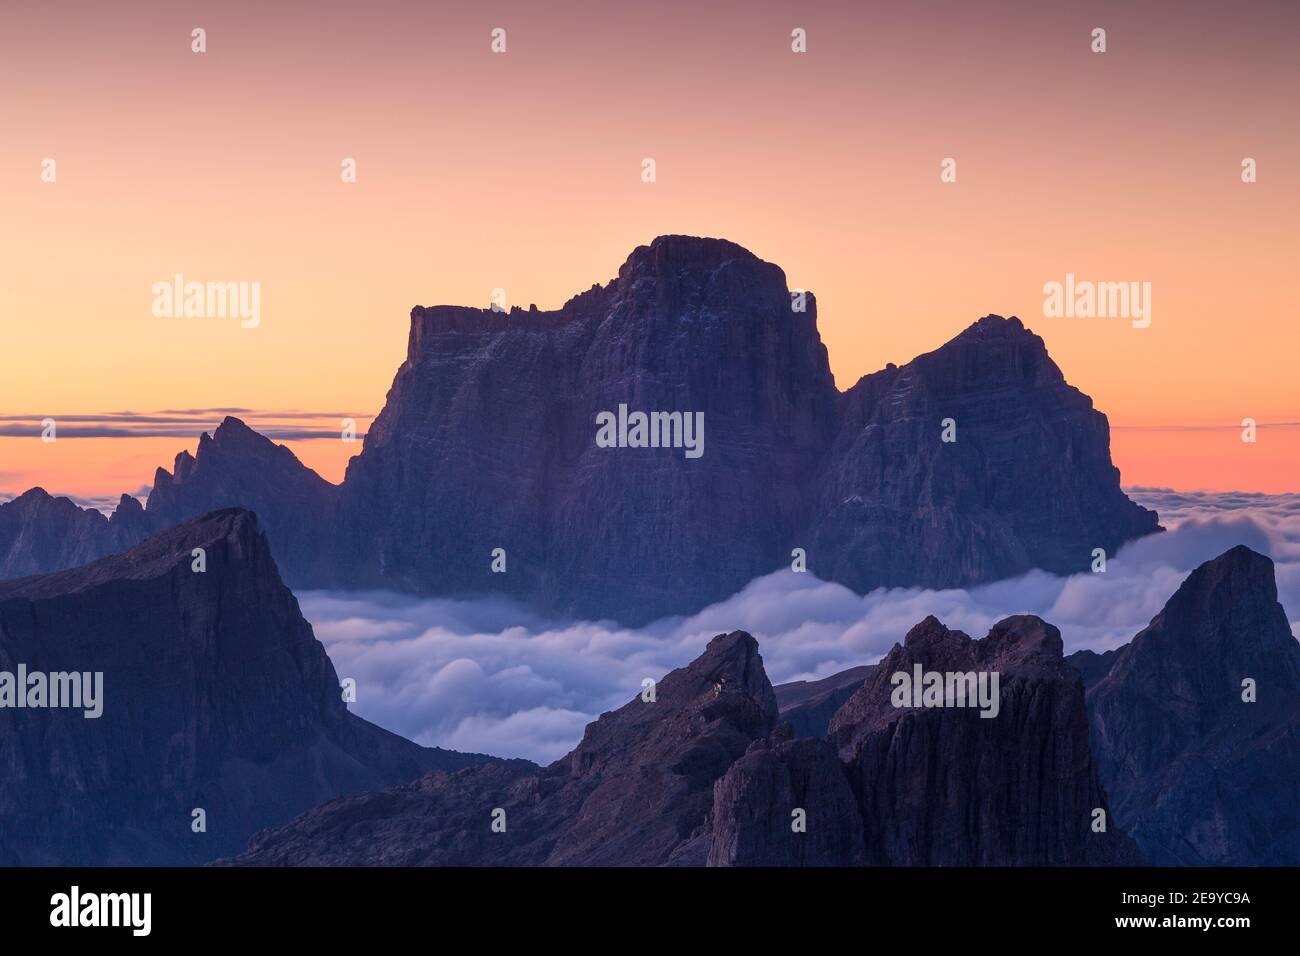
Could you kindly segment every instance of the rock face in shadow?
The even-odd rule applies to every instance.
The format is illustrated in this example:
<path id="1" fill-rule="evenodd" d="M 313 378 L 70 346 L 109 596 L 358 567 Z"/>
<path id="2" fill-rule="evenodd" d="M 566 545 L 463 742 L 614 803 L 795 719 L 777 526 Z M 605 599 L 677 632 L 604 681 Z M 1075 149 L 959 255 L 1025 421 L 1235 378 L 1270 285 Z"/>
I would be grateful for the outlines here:
<path id="1" fill-rule="evenodd" d="M 910 630 L 902 645 L 896 645 L 831 721 L 829 736 L 846 765 L 866 828 L 865 857 L 870 865 L 1111 865 L 1142 862 L 1133 844 L 1114 823 L 1090 752 L 1083 686 L 1078 674 L 1063 661 L 1060 631 L 1034 616 L 1019 616 L 1001 620 L 983 640 L 976 641 L 930 617 Z M 983 717 L 979 706 L 933 706 L 895 706 L 896 674 L 913 675 L 918 664 L 923 672 L 999 674 L 997 716 Z M 1096 810 L 1105 811 L 1106 832 L 1093 831 Z"/>
<path id="2" fill-rule="evenodd" d="M 179 454 L 172 474 L 159 468 L 146 512 L 151 531 L 220 507 L 241 506 L 257 512 L 286 580 L 295 586 L 392 589 L 425 595 L 504 594 L 538 611 L 639 625 L 663 616 L 692 613 L 791 563 L 795 549 L 804 549 L 810 571 L 863 593 L 879 586 L 962 587 L 1040 569 L 1064 573 L 1087 568 L 1094 551 L 1158 530 L 1156 515 L 1125 498 L 1109 456 L 1108 420 L 1064 378 L 1038 338 L 1017 320 L 988 315 L 933 352 L 865 377 L 846 393 L 837 392 L 819 333 L 815 297 L 792 295 L 781 269 L 724 240 L 665 235 L 633 251 L 612 281 L 576 296 L 554 311 L 494 311 L 448 305 L 413 309 L 406 358 L 341 487 L 324 482 L 288 452 L 229 417 L 192 455 Z M 103 531 L 90 546 L 33 533 L 39 522 L 7 519 L 0 505 L 0 570 L 34 574 L 126 546 Z M 662 414 L 639 445 L 634 424 L 614 448 L 596 443 L 600 415 Z M 5 545 L 5 524 L 28 529 Z M 956 441 L 942 441 L 949 420 Z"/>
<path id="3" fill-rule="evenodd" d="M 277 572 L 265 538 L 249 512 L 229 509 L 180 525 L 118 555 L 75 569 L 0 584 L 0 672 L 102 673 L 102 714 L 89 720 L 82 709 L 0 707 L 0 865 L 132 865 L 196 863 L 235 851 L 258 829 L 286 821 L 309 807 L 341 794 L 391 785 L 436 768 L 458 769 L 483 758 L 420 747 L 346 712 L 334 668 Z M 206 832 L 191 831 L 195 808 L 206 811 Z M 206 571 L 192 571 L 195 548 L 205 549 Z"/>
<path id="4" fill-rule="evenodd" d="M 577 749 L 542 770 L 496 763 L 457 773 L 435 773 L 389 791 L 341 799 L 315 809 L 282 828 L 257 835 L 246 852 L 227 863 L 255 865 L 704 865 L 710 839 L 706 823 L 714 801 L 714 784 L 755 742 L 773 731 L 777 706 L 753 638 L 741 631 L 715 637 L 698 660 L 665 676 L 657 685 L 653 703 L 640 696 L 589 725 Z"/>
<path id="5" fill-rule="evenodd" d="M 257 835 L 245 853 L 224 862 L 235 865 L 641 865 L 818 866 L 945 864 L 1060 865 L 1141 862 L 1131 842 L 1113 827 L 1102 835 L 1090 832 L 1091 809 L 1106 806 L 1090 758 L 1081 681 L 1061 660 L 1059 634 L 1035 618 L 1003 621 L 985 641 L 974 642 L 930 620 L 918 626 L 837 716 L 831 738 L 792 739 L 790 725 L 777 723 L 777 705 L 752 637 L 740 631 L 716 637 L 698 660 L 661 680 L 653 704 L 639 698 L 592 723 L 575 751 L 541 771 L 494 764 L 454 773 L 437 773 L 387 791 L 344 798 L 318 807 L 284 827 Z M 1008 680 L 999 719 L 987 722 L 968 712 L 893 713 L 885 677 L 885 712 L 879 708 L 877 678 L 886 666 L 935 650 L 933 663 L 1006 667 Z"/>
<path id="6" fill-rule="evenodd" d="M 708 866 L 852 866 L 864 863 L 864 830 L 858 806 L 846 772 L 832 745 L 822 738 L 786 739 L 777 736 L 755 743 L 715 786 Z"/>
<path id="7" fill-rule="evenodd" d="M 1152 622 L 1127 645 L 1104 656 L 1074 656 L 1089 679 L 1088 698 L 1093 746 L 1118 821 L 1134 838 L 1153 865 L 1300 865 L 1300 651 L 1277 596 L 1272 560 L 1240 545 L 1195 569 Z M 1243 701 L 1246 680 L 1254 681 L 1255 702 Z"/>
<path id="8" fill-rule="evenodd" d="M 1067 384 L 1040 339 L 1017 320 L 990 315 L 978 321 L 947 344 L 908 363 L 863 377 L 840 401 L 840 423 L 816 492 L 817 503 L 808 535 L 809 570 L 862 593 L 881 586 L 961 587 L 1004 578 L 1035 568 L 1062 574 L 1085 570 L 1095 547 L 1113 553 L 1126 540 L 1159 530 L 1156 515 L 1125 497 L 1110 459 L 1108 421 L 1079 390 Z"/>
<path id="9" fill-rule="evenodd" d="M 414 309 L 406 359 L 344 482 L 339 567 L 363 583 L 416 590 L 505 593 L 547 611 L 635 623 L 699 608 L 788 563 L 806 520 L 806 494 L 832 435 L 837 397 L 811 299 L 807 312 L 793 313 L 783 271 L 729 242 L 675 236 L 635 249 L 612 282 L 574 297 L 556 312 L 493 311 L 447 306 Z M 685 447 L 597 447 L 597 415 L 639 411 L 704 415 L 702 456 L 689 459 Z M 499 547 L 508 552 L 508 574 L 490 573 L 490 552 Z"/>

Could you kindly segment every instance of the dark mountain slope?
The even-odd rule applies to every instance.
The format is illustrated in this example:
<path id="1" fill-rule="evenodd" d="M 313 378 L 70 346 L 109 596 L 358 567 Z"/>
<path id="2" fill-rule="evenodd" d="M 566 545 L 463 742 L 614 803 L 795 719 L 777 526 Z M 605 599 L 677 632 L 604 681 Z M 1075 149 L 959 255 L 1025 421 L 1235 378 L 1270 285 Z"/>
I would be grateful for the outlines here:
<path id="1" fill-rule="evenodd" d="M 713 803 L 714 784 L 752 743 L 772 731 L 777 707 L 753 638 L 741 631 L 715 637 L 700 658 L 659 681 L 653 703 L 639 697 L 590 724 L 575 751 L 544 769 L 531 771 L 496 763 L 457 773 L 433 773 L 413 783 L 381 793 L 346 798 L 321 806 L 283 828 L 258 835 L 246 853 L 228 862 L 250 865 L 704 865 L 710 838 L 705 824 Z M 503 813 L 504 831 L 493 831 L 494 811 Z"/>
<path id="2" fill-rule="evenodd" d="M 0 672 L 102 672 L 102 715 L 88 720 L 81 709 L 0 707 L 0 864 L 190 864 L 235 851 L 259 828 L 280 823 L 332 796 L 399 783 L 434 768 L 456 769 L 482 761 L 483 757 L 422 748 L 346 712 L 334 669 L 277 572 L 265 539 L 250 513 L 231 509 L 185 523 L 118 555 L 75 569 L 0 584 Z M 206 833 L 191 832 L 192 809 L 206 810 Z M 205 550 L 206 571 L 192 571 L 193 550 Z"/>
<path id="3" fill-rule="evenodd" d="M 1195 569 L 1152 622 L 1126 646 L 1104 657 L 1075 655 L 1089 679 L 1088 699 L 1094 751 L 1118 820 L 1133 835 L 1151 862 L 1160 865 L 1300 865 L 1300 651 L 1278 599 L 1272 561 L 1240 545 Z M 1243 701 L 1243 681 L 1254 681 L 1255 702 Z"/>

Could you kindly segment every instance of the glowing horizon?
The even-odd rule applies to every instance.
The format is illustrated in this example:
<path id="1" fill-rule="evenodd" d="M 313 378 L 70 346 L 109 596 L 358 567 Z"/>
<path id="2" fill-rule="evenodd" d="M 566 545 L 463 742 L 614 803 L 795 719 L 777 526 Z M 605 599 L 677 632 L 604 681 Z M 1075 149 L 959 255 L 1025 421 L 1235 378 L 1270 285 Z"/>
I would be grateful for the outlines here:
<path id="1" fill-rule="evenodd" d="M 1295 6 L 1263 3 L 1250 14 L 1170 3 L 1100 3 L 1078 12 L 1015 2 L 990 11 L 942 1 L 899 12 L 833 2 L 808 11 L 785 3 L 542 8 L 510 1 L 487 11 L 325 3 L 299 11 L 237 1 L 220 6 L 158 1 L 117 9 L 71 2 L 62 18 L 34 8 L 7 12 L 0 36 L 0 93 L 6 101 L 0 240 L 8 307 L 0 411 L 12 416 L 133 408 L 349 409 L 373 417 L 405 352 L 408 314 L 414 304 L 487 304 L 493 288 L 505 288 L 509 304 L 549 309 L 614 274 L 633 248 L 667 232 L 728 238 L 785 270 L 790 285 L 817 293 L 819 328 L 841 390 L 863 375 L 938 347 L 983 314 L 1017 315 L 1044 340 L 1062 372 L 1112 420 L 1112 453 L 1126 483 L 1204 490 L 1297 491 L 1300 441 L 1294 428 L 1261 428 L 1255 445 L 1234 437 L 1244 418 L 1264 424 L 1300 421 L 1294 369 L 1300 187 L 1285 167 L 1300 138 Z M 64 446 L 0 436 L 0 489 L 102 494 L 136 489 L 194 439 L 70 439 Z M 261 283 L 261 324 L 155 316 L 153 286 L 178 274 L 200 281 Z M 1067 278 L 1151 283 L 1152 322 L 1044 316 L 1044 285 Z M 298 440 L 293 451 L 334 482 L 358 446 Z M 491 29 L 508 30 L 507 53 L 490 52 Z M 1107 29 L 1107 52 L 1089 50 L 1090 30 Z M 794 27 L 807 30 L 807 54 L 789 49 Z M 206 53 L 191 52 L 192 28 L 206 29 Z M 1258 182 L 1241 181 L 1244 158 L 1258 161 Z M 941 182 L 941 162 L 956 159 L 957 181 Z M 656 159 L 656 182 L 640 181 L 645 157 Z M 342 182 L 341 163 L 356 159 L 356 183 Z M 41 181 L 45 158 L 57 161 L 56 181 Z"/>

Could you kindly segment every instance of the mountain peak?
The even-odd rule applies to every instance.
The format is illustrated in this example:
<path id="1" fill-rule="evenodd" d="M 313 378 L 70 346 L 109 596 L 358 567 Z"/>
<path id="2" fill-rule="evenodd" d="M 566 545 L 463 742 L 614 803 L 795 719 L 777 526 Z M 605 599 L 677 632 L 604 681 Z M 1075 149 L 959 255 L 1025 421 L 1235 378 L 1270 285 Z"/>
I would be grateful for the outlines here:
<path id="1" fill-rule="evenodd" d="M 1147 628 L 1133 639 L 1134 648 L 1147 641 L 1173 642 L 1182 650 L 1175 652 L 1173 646 L 1164 649 L 1178 660 L 1161 661 L 1168 666 L 1185 659 L 1187 651 L 1238 659 L 1243 665 L 1247 657 L 1256 653 L 1269 653 L 1280 648 L 1290 651 L 1295 643 L 1283 610 L 1278 602 L 1273 560 L 1243 545 L 1238 545 L 1197 567 L 1184 581 Z"/>
<path id="2" fill-rule="evenodd" d="M 1300 693 L 1300 650 L 1278 599 L 1272 560 L 1244 546 L 1237 546 L 1200 565 L 1187 577 L 1159 614 L 1127 645 L 1100 658 L 1084 658 L 1079 669 L 1091 676 L 1087 699 L 1103 782 L 1114 800 L 1118 819 L 1132 834 L 1154 865 L 1261 865 L 1294 861 L 1300 850 L 1300 833 L 1295 826 L 1294 797 L 1300 782 L 1300 717 L 1294 704 Z M 1278 802 L 1278 793 L 1291 794 L 1289 801 Z"/>
<path id="3" fill-rule="evenodd" d="M 985 348 L 996 345 L 1028 349 L 1038 354 L 1055 370 L 1055 364 L 1048 355 L 1045 343 L 1042 338 L 1030 329 L 1017 316 L 1005 317 L 995 314 L 988 314 L 975 321 L 930 355 L 955 347 L 977 345 Z"/>
<path id="4" fill-rule="evenodd" d="M 1082 681 L 1062 658 L 1060 631 L 1035 616 L 1023 615 L 1000 620 L 983 640 L 975 640 L 929 616 L 909 631 L 903 644 L 896 644 L 830 721 L 828 738 L 848 768 L 867 829 L 865 851 L 868 864 L 956 865 L 1093 864 L 1141 862 L 1132 843 L 1116 830 L 1095 834 L 1084 825 L 1095 809 L 1107 807 L 1088 744 L 1088 722 Z M 919 670 L 929 679 L 937 673 L 945 690 L 941 704 L 898 701 L 900 678 L 910 678 Z M 989 780 L 1000 781 L 995 813 L 985 789 Z M 952 681 L 965 675 L 974 681 L 963 686 Z"/>
<path id="5" fill-rule="evenodd" d="M 41 486 L 34 486 L 11 500 L 14 502 L 20 502 L 31 503 L 52 501 L 56 499 L 51 495 Z"/>
<path id="6" fill-rule="evenodd" d="M 267 440 L 251 428 L 242 420 L 228 414 L 222 420 L 214 431 L 213 438 L 224 437 L 243 437 L 252 436 L 262 440 Z"/>
<path id="7" fill-rule="evenodd" d="M 1272 559 L 1240 543 L 1200 565 L 1186 578 L 1175 597 L 1182 592 L 1209 592 L 1226 584 L 1261 588 L 1276 595 L 1275 567 Z"/>
<path id="8" fill-rule="evenodd" d="M 641 245 L 634 248 L 619 271 L 621 276 L 630 273 L 635 274 L 644 270 L 663 272 L 671 269 L 712 270 L 726 262 L 738 260 L 748 263 L 762 263 L 760 259 L 747 249 L 729 240 L 718 238 L 670 234 L 656 237 L 647 245 Z"/>
<path id="9" fill-rule="evenodd" d="M 1002 335 L 1007 336 L 1021 335 L 1030 332 L 1017 316 L 1004 317 L 994 313 L 990 313 L 975 321 L 972 325 L 967 328 L 966 333 L 976 333 L 988 336 Z"/>
<path id="10" fill-rule="evenodd" d="M 619 271 L 616 284 L 625 295 L 645 280 L 654 280 L 660 299 L 682 305 L 697 305 L 701 299 L 724 305 L 733 294 L 743 294 L 746 289 L 756 298 L 779 295 L 786 315 L 792 314 L 788 306 L 785 273 L 777 266 L 759 258 L 739 244 L 723 239 L 677 235 L 664 235 L 656 238 L 648 245 L 636 246 Z"/>

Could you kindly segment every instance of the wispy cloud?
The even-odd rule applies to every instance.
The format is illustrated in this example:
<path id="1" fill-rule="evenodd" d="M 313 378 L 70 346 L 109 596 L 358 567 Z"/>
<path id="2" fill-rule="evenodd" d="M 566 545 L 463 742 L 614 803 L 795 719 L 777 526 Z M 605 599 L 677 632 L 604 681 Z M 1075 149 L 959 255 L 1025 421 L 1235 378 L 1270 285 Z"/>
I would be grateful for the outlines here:
<path id="1" fill-rule="evenodd" d="M 1013 613 L 1036 613 L 1061 628 L 1069 652 L 1084 647 L 1105 649 L 1123 644 L 1150 621 L 1193 567 L 1240 543 L 1274 557 L 1282 603 L 1294 622 L 1300 615 L 1300 495 L 1193 494 L 1148 489 L 1137 497 L 1157 508 L 1170 531 L 1129 545 L 1109 561 L 1106 573 L 1062 577 L 1040 572 L 970 590 L 893 589 L 860 596 L 838 585 L 788 571 L 759 578 L 735 596 L 688 618 L 662 621 L 637 630 L 596 622 L 549 622 L 500 601 L 415 600 L 390 594 L 303 593 L 299 601 L 342 675 L 359 680 L 358 714 L 424 743 L 550 761 L 576 744 L 587 722 L 635 697 L 645 677 L 657 678 L 696 657 L 714 634 L 740 628 L 757 636 L 769 675 L 774 682 L 820 677 L 857 664 L 875 662 L 927 613 L 980 638 L 996 620 Z"/>
<path id="2" fill-rule="evenodd" d="M 297 441 L 325 438 L 338 439 L 343 419 L 351 419 L 359 424 L 370 420 L 371 416 L 354 413 L 258 410 L 242 408 L 199 408 L 195 409 L 169 409 L 140 413 L 129 411 L 83 414 L 0 414 L 0 437 L 40 437 L 43 431 L 45 418 L 56 421 L 58 438 L 164 438 L 193 439 L 205 432 L 211 433 L 227 415 L 238 417 L 251 427 L 275 441 Z M 364 438 L 364 431 L 358 431 L 357 438 Z"/>

